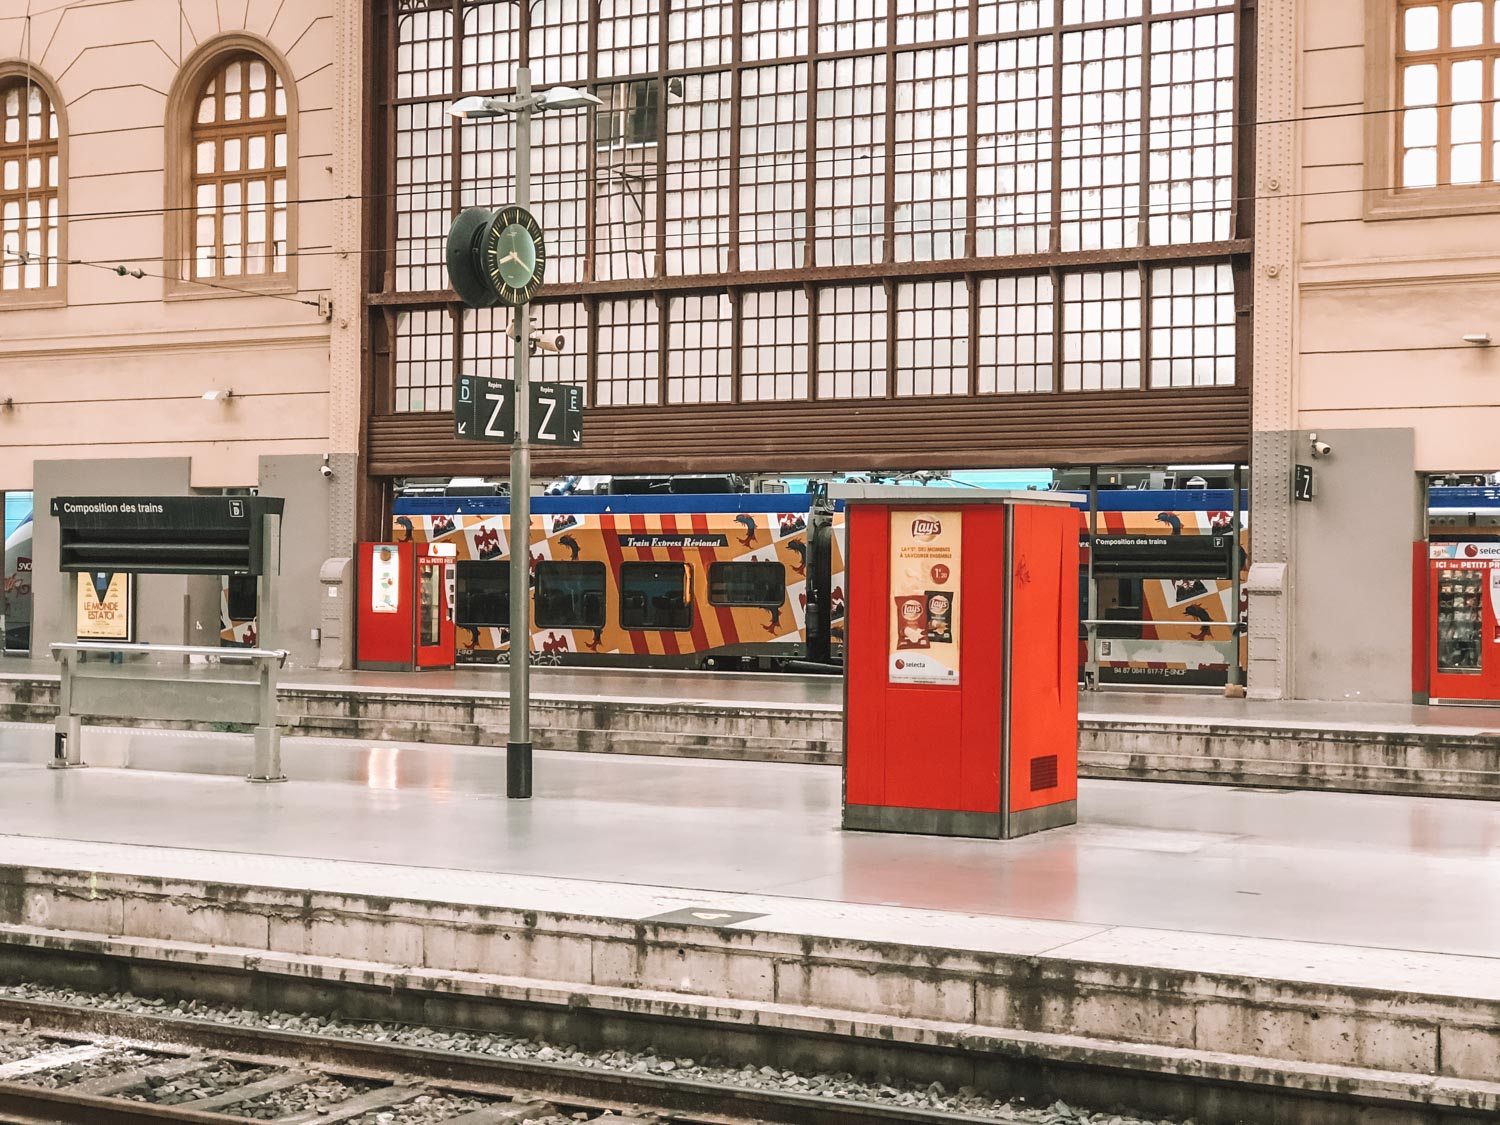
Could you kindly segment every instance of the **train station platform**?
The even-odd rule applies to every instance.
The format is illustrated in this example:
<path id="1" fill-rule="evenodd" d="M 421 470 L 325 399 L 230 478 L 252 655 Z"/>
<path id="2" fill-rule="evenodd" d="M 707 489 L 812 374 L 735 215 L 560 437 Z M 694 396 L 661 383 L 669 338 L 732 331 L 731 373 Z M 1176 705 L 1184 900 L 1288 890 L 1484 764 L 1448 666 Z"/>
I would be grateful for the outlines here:
<path id="1" fill-rule="evenodd" d="M 1500 1110 L 1500 807 L 1486 802 L 1094 780 L 1081 784 L 1078 825 L 1007 843 L 840 831 L 838 772 L 810 765 L 539 752 L 534 801 L 505 801 L 503 754 L 485 749 L 304 739 L 286 741 L 287 785 L 248 785 L 249 739 L 192 732 L 89 730 L 89 770 L 47 771 L 48 728 L 0 725 L 0 975 L 166 989 L 173 966 L 210 993 L 292 1005 L 318 980 L 411 996 L 428 1018 L 443 1005 L 507 1005 L 517 1019 L 581 1041 L 615 1018 L 649 1022 L 701 1055 L 770 1034 L 814 1053 L 853 1043 L 872 1065 L 894 1044 L 927 1052 L 934 1073 L 960 1079 L 982 1061 L 1104 1067 L 1135 1094 L 1171 1076 L 1206 1085 L 1220 1105 L 1267 1105 L 1282 1093 L 1331 1094 L 1379 1106 L 1440 1107 L 1462 1122 Z M 1204 1106 L 1176 1092 L 1178 1110 Z"/>
<path id="2" fill-rule="evenodd" d="M 1434 707 L 1355 702 L 1322 703 L 1232 700 L 1213 693 L 1104 690 L 1080 694 L 1080 771 L 1088 777 L 1500 799 L 1500 707 Z M 555 668 L 533 670 L 533 724 L 538 748 L 833 765 L 842 759 L 842 677 L 832 676 Z M 291 734 L 499 747 L 507 740 L 507 696 L 504 670 L 488 667 L 419 673 L 292 671 L 282 681 L 282 719 Z M 49 661 L 0 660 L 0 721 L 49 722 L 55 713 L 59 676 Z"/>

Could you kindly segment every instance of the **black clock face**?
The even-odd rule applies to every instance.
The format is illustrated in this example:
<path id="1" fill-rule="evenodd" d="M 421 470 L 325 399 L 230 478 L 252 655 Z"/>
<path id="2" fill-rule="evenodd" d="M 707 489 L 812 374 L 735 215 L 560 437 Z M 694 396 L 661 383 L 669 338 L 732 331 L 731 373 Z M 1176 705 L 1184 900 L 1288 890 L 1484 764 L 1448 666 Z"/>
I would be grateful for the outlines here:
<path id="1" fill-rule="evenodd" d="M 480 262 L 490 284 L 501 303 L 512 306 L 528 303 L 539 288 L 544 277 L 545 255 L 543 231 L 533 216 L 521 207 L 510 206 L 500 210 L 484 233 L 480 248 Z"/>

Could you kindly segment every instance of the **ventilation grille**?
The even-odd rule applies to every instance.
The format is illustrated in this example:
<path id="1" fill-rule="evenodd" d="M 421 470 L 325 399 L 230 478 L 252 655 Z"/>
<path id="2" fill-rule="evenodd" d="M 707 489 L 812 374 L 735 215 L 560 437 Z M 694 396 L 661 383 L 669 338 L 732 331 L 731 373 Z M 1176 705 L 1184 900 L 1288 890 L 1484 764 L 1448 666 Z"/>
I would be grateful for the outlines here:
<path id="1" fill-rule="evenodd" d="M 1030 787 L 1033 792 L 1056 788 L 1058 784 L 1058 759 L 1056 755 L 1049 755 L 1033 759 L 1030 764 Z"/>

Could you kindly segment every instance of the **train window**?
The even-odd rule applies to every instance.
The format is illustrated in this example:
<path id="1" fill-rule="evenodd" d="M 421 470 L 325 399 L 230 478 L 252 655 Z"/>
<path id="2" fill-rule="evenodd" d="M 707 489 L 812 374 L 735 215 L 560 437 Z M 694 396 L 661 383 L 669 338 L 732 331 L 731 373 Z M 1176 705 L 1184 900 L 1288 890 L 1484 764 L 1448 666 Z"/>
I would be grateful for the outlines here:
<path id="1" fill-rule="evenodd" d="M 258 595 L 258 581 L 255 576 L 243 575 L 232 575 L 227 578 L 226 594 L 227 616 L 231 622 L 245 622 L 252 621 L 257 617 Z"/>
<path id="2" fill-rule="evenodd" d="M 605 624 L 606 569 L 604 563 L 543 561 L 535 565 L 535 625 L 541 628 L 603 628 Z"/>
<path id="3" fill-rule="evenodd" d="M 509 562 L 464 560 L 457 563 L 456 588 L 456 622 L 466 626 L 508 627 L 509 622 Z"/>
<path id="4" fill-rule="evenodd" d="M 620 585 L 621 591 L 620 624 L 627 629 L 664 630 L 686 630 L 692 627 L 692 607 L 689 600 L 690 581 L 688 565 L 679 563 L 634 562 L 621 564 Z"/>
<path id="5" fill-rule="evenodd" d="M 786 567 L 780 562 L 728 562 L 712 564 L 709 569 L 709 600 L 711 604 L 731 606 L 752 606 L 768 608 L 779 608 L 786 598 Z"/>

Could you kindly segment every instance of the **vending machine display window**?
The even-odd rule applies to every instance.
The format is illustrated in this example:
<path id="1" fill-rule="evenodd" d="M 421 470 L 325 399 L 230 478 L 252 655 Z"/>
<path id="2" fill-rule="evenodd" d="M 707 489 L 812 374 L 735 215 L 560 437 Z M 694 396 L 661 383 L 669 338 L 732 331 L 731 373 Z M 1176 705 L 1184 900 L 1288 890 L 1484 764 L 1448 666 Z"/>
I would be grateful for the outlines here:
<path id="1" fill-rule="evenodd" d="M 1482 669 L 1484 586 L 1488 572 L 1477 570 L 1440 570 L 1437 576 L 1437 665 L 1440 672 L 1452 674 L 1479 674 Z"/>
<path id="2" fill-rule="evenodd" d="M 419 604 L 420 608 L 419 625 L 420 635 L 419 644 L 424 647 L 433 646 L 440 643 L 444 613 L 444 604 L 440 590 L 443 574 L 441 564 L 432 565 L 425 562 L 419 568 Z"/>

